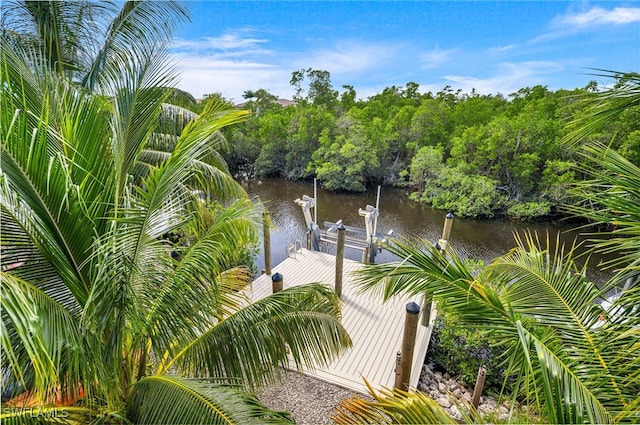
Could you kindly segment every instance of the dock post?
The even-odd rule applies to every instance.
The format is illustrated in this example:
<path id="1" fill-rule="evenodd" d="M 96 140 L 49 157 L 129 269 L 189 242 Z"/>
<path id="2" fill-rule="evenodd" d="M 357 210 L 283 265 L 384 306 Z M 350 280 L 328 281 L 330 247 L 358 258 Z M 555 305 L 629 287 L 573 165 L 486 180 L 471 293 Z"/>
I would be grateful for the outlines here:
<path id="1" fill-rule="evenodd" d="M 274 294 L 283 290 L 283 276 L 279 273 L 275 273 L 272 277 L 272 293 Z"/>
<path id="2" fill-rule="evenodd" d="M 472 397 L 472 404 L 474 408 L 478 407 L 485 382 L 486 376 L 486 369 L 484 366 L 480 366 L 478 372 L 477 379 Z"/>
<path id="3" fill-rule="evenodd" d="M 414 302 L 410 302 L 406 304 L 406 312 L 401 354 L 400 371 L 400 376 L 396 381 L 396 388 L 404 390 L 409 390 L 411 374 L 417 327 L 420 310 L 420 306 Z"/>
<path id="4" fill-rule="evenodd" d="M 442 236 L 438 243 L 442 252 L 444 252 L 446 249 L 450 235 L 451 230 L 454 216 L 450 211 L 445 217 L 445 221 Z"/>
<path id="5" fill-rule="evenodd" d="M 402 388 L 402 384 L 401 379 L 402 379 L 401 372 L 401 368 L 402 356 L 400 351 L 398 351 L 396 356 L 395 375 L 394 388 L 398 389 Z"/>
<path id="6" fill-rule="evenodd" d="M 444 254 L 447 246 L 451 231 L 453 221 L 454 217 L 453 213 L 450 212 L 445 216 L 445 220 L 443 229 L 442 238 L 437 242 L 436 247 L 438 249 Z M 423 305 L 423 311 L 421 323 L 424 326 L 428 326 L 431 313 L 432 303 L 432 296 L 429 294 L 425 294 Z"/>
<path id="7" fill-rule="evenodd" d="M 272 270 L 271 259 L 270 229 L 270 225 L 269 212 L 265 209 L 262 214 L 263 216 L 263 242 L 264 250 L 265 272 L 267 275 L 271 275 Z"/>
<path id="8" fill-rule="evenodd" d="M 338 228 L 338 232 L 336 254 L 335 286 L 335 291 L 339 298 L 342 293 L 343 273 L 344 256 L 345 240 L 345 227 L 341 222 Z"/>
<path id="9" fill-rule="evenodd" d="M 375 259 L 377 252 L 377 246 L 372 237 L 371 241 L 369 243 L 369 248 L 368 255 L 369 253 L 368 259 L 368 263 L 375 264 Z"/>
<path id="10" fill-rule="evenodd" d="M 432 299 L 431 295 L 425 294 L 424 300 L 423 301 L 422 312 L 421 321 L 421 325 L 427 327 L 429 324 L 431 314 L 432 304 Z"/>

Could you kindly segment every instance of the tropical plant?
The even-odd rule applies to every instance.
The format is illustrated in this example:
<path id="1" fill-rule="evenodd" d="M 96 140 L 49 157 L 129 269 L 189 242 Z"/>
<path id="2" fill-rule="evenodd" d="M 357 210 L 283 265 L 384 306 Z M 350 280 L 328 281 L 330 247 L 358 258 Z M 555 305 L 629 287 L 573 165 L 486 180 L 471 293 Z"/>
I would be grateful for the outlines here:
<path id="1" fill-rule="evenodd" d="M 450 247 L 444 255 L 428 241 L 390 242 L 385 248 L 404 260 L 398 263 L 367 265 L 358 274 L 359 285 L 364 289 L 377 291 L 386 299 L 401 294 L 417 296 L 429 294 L 460 322 L 487 332 L 502 342 L 505 351 L 504 360 L 507 376 L 513 379 L 512 393 L 538 409 L 550 423 L 601 423 L 637 421 L 640 404 L 640 342 L 638 338 L 640 319 L 637 309 L 640 293 L 638 289 L 625 291 L 607 308 L 598 302 L 621 283 L 618 275 L 600 287 L 587 279 L 585 265 L 579 266 L 575 259 L 575 247 L 565 249 L 559 242 L 542 244 L 531 234 L 523 239 L 518 238 L 516 248 L 476 272 Z"/>
<path id="2" fill-rule="evenodd" d="M 124 59 L 133 64 L 137 59 L 143 64 L 150 53 L 162 51 L 171 40 L 173 29 L 180 23 L 188 20 L 188 11 L 177 1 L 152 2 L 148 1 L 128 1 L 124 2 L 108 1 L 94 2 L 85 0 L 68 2 L 54 1 L 7 0 L 2 5 L 1 33 L 4 39 L 15 46 L 30 46 L 34 61 L 43 61 L 60 76 L 64 76 L 91 90 L 112 80 L 109 73 L 118 73 Z"/>
<path id="3" fill-rule="evenodd" d="M 245 119 L 247 112 L 221 109 L 214 104 L 169 132 L 165 104 L 174 75 L 167 67 L 162 42 L 145 51 L 112 56 L 92 92 L 57 73 L 56 64 L 30 46 L 20 49 L 3 38 L 0 47 L 0 197 L 2 257 L 1 263 L 3 423 L 67 422 L 72 423 L 241 423 L 287 422 L 289 416 L 263 407 L 249 391 L 277 379 L 283 366 L 310 367 L 324 364 L 351 343 L 340 323 L 340 301 L 325 286 L 313 285 L 288 289 L 249 305 L 244 291 L 252 278 L 246 267 L 227 268 L 244 242 L 256 239 L 262 216 L 219 162 L 217 130 Z M 199 230 L 177 261 L 162 236 L 195 222 Z M 215 201 L 227 206 L 206 222 L 199 213 L 200 200 L 193 188 L 214 189 Z"/>
<path id="4" fill-rule="evenodd" d="M 578 172 L 585 173 L 589 178 L 576 184 L 571 193 L 581 202 L 569 208 L 569 212 L 589 219 L 591 224 L 607 227 L 608 233 L 601 235 L 592 235 L 598 250 L 606 254 L 612 254 L 613 258 L 606 266 L 620 268 L 634 280 L 637 280 L 640 269 L 640 233 L 639 229 L 640 215 L 640 167 L 616 151 L 608 144 L 608 140 L 589 137 L 597 129 L 599 124 L 628 116 L 635 117 L 640 109 L 640 75 L 636 73 L 623 74 L 612 71 L 599 70 L 602 77 L 615 78 L 617 82 L 611 90 L 602 91 L 583 100 L 587 105 L 591 118 L 578 118 L 572 123 L 575 127 L 565 138 L 565 143 L 574 145 L 581 144 L 582 163 L 576 167 Z"/>
<path id="5" fill-rule="evenodd" d="M 373 400 L 366 400 L 357 396 L 341 401 L 337 407 L 333 420 L 337 423 L 343 425 L 356 425 L 365 423 L 386 424 L 425 424 L 429 423 L 440 424 L 454 424 L 458 423 L 445 412 L 435 401 L 425 394 L 421 393 L 413 393 L 398 389 L 383 389 L 378 392 L 366 381 L 365 382 Z M 468 414 L 463 417 L 469 419 Z"/>

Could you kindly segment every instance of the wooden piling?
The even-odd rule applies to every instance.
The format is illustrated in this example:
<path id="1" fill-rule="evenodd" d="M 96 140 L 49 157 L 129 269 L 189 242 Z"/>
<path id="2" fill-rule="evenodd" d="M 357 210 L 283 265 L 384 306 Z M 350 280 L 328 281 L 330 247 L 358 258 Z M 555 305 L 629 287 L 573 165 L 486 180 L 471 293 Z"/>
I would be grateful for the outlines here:
<path id="1" fill-rule="evenodd" d="M 443 230 L 442 239 L 447 240 L 448 242 L 450 235 L 454 216 L 450 211 L 445 217 L 445 222 Z"/>
<path id="2" fill-rule="evenodd" d="M 472 397 L 472 402 L 473 407 L 477 409 L 479 405 L 481 396 L 485 382 L 486 376 L 486 368 L 483 366 L 481 366 L 478 371 L 477 379 Z"/>
<path id="3" fill-rule="evenodd" d="M 445 217 L 445 221 L 443 229 L 442 238 L 438 241 L 438 245 L 439 245 L 442 252 L 445 252 L 449 239 L 453 221 L 454 216 L 450 211 Z"/>
<path id="4" fill-rule="evenodd" d="M 344 256 L 345 240 L 345 226 L 341 223 L 338 228 L 338 232 L 336 254 L 335 286 L 335 290 L 336 294 L 340 297 L 342 293 L 343 273 Z"/>
<path id="5" fill-rule="evenodd" d="M 428 326 L 429 324 L 431 314 L 432 304 L 432 296 L 430 295 L 425 295 L 422 308 L 421 325 L 424 326 Z"/>
<path id="6" fill-rule="evenodd" d="M 270 276 L 272 271 L 271 256 L 270 231 L 270 225 L 269 212 L 265 209 L 262 214 L 263 216 L 263 241 L 264 251 L 265 273 Z"/>
<path id="7" fill-rule="evenodd" d="M 279 273 L 274 273 L 272 277 L 272 293 L 274 294 L 281 291 L 283 288 L 283 276 Z"/>
<path id="8" fill-rule="evenodd" d="M 401 368 L 402 356 L 400 351 L 398 351 L 396 356 L 395 371 L 395 375 L 394 388 L 402 388 L 402 383 Z"/>
<path id="9" fill-rule="evenodd" d="M 409 390 L 411 374 L 417 327 L 420 310 L 420 306 L 414 302 L 406 303 L 406 310 L 404 330 L 401 353 L 400 376 L 396 381 L 396 388 L 404 390 Z"/>

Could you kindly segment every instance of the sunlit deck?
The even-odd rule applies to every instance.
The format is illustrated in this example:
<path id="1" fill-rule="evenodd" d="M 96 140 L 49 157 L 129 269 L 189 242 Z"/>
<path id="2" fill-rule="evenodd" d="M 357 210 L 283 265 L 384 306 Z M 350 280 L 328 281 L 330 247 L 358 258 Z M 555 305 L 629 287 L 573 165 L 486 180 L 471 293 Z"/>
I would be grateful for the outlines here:
<path id="1" fill-rule="evenodd" d="M 396 354 L 401 349 L 407 302 L 414 301 L 421 305 L 422 299 L 396 299 L 383 304 L 380 297 L 368 293 L 358 294 L 352 282 L 352 272 L 363 266 L 360 262 L 344 259 L 342 299 L 344 303 L 342 313 L 343 317 L 342 322 L 352 339 L 353 347 L 326 368 L 305 374 L 342 387 L 361 392 L 366 392 L 363 378 L 367 379 L 375 388 L 394 387 Z M 323 282 L 333 287 L 335 280 L 335 256 L 323 253 L 302 249 L 273 268 L 272 274 L 279 273 L 283 276 L 284 288 L 314 282 Z M 427 350 L 432 328 L 434 310 L 427 326 L 418 325 L 410 383 L 414 389 L 417 385 L 421 368 Z M 272 289 L 271 276 L 263 274 L 252 283 L 252 297 L 254 301 L 271 294 Z"/>

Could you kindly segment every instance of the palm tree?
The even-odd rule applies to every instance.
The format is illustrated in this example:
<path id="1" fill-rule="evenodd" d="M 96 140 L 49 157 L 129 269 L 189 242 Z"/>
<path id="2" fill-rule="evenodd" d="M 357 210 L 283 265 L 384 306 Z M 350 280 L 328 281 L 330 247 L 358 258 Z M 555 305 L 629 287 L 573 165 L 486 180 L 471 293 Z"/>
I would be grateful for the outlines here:
<path id="1" fill-rule="evenodd" d="M 130 1 L 122 2 L 108 1 L 94 2 L 85 0 L 69 2 L 50 0 L 41 1 L 25 0 L 9 0 L 3 2 L 0 29 L 4 38 L 14 45 L 28 45 L 39 60 L 45 61 L 59 76 L 64 76 L 91 90 L 109 80 L 109 73 L 117 72 L 125 59 L 131 62 L 142 60 L 151 52 L 161 50 L 171 41 L 172 32 L 178 24 L 188 19 L 188 11 L 177 1 L 154 2 L 150 1 Z"/>
<path id="2" fill-rule="evenodd" d="M 450 247 L 445 255 L 427 241 L 391 242 L 386 248 L 404 261 L 397 263 L 364 266 L 358 278 L 363 289 L 379 291 L 385 299 L 401 294 L 421 295 L 432 294 L 440 308 L 455 316 L 459 323 L 490 333 L 504 345 L 507 373 L 514 381 L 512 393 L 538 409 L 552 423 L 602 423 L 635 421 L 639 407 L 640 347 L 638 332 L 640 321 L 636 306 L 640 300 L 640 290 L 624 291 L 607 310 L 598 302 L 620 283 L 618 275 L 601 287 L 587 279 L 585 265 L 579 266 L 575 260 L 575 246 L 565 250 L 558 242 L 541 244 L 534 236 L 528 235 L 523 239 L 517 239 L 517 247 L 478 271 L 462 259 Z"/>
<path id="3" fill-rule="evenodd" d="M 251 278 L 245 267 L 231 267 L 235 253 L 256 236 L 262 218 L 257 208 L 245 197 L 228 174 L 216 166 L 217 130 L 245 119 L 247 112 L 218 109 L 215 104 L 178 127 L 175 136 L 159 123 L 165 104 L 174 75 L 167 70 L 162 45 L 135 55 L 116 56 L 91 91 L 57 74 L 57 65 L 29 48 L 21 49 L 2 39 L 0 58 L 0 170 L 2 351 L 3 391 L 12 398 L 3 408 L 1 419 L 10 423 L 61 421 L 80 423 L 225 423 L 286 422 L 289 416 L 263 407 L 250 391 L 278 378 L 282 367 L 292 362 L 299 368 L 323 365 L 351 343 L 340 322 L 340 301 L 325 286 L 315 285 L 288 289 L 249 306 L 243 294 Z M 163 236 L 185 226 L 195 226 L 194 238 L 183 249 L 180 261 L 173 259 Z M 201 201 L 192 193 L 195 183 L 201 187 L 218 188 L 216 202 L 225 202 L 210 221 L 201 216 Z"/>

